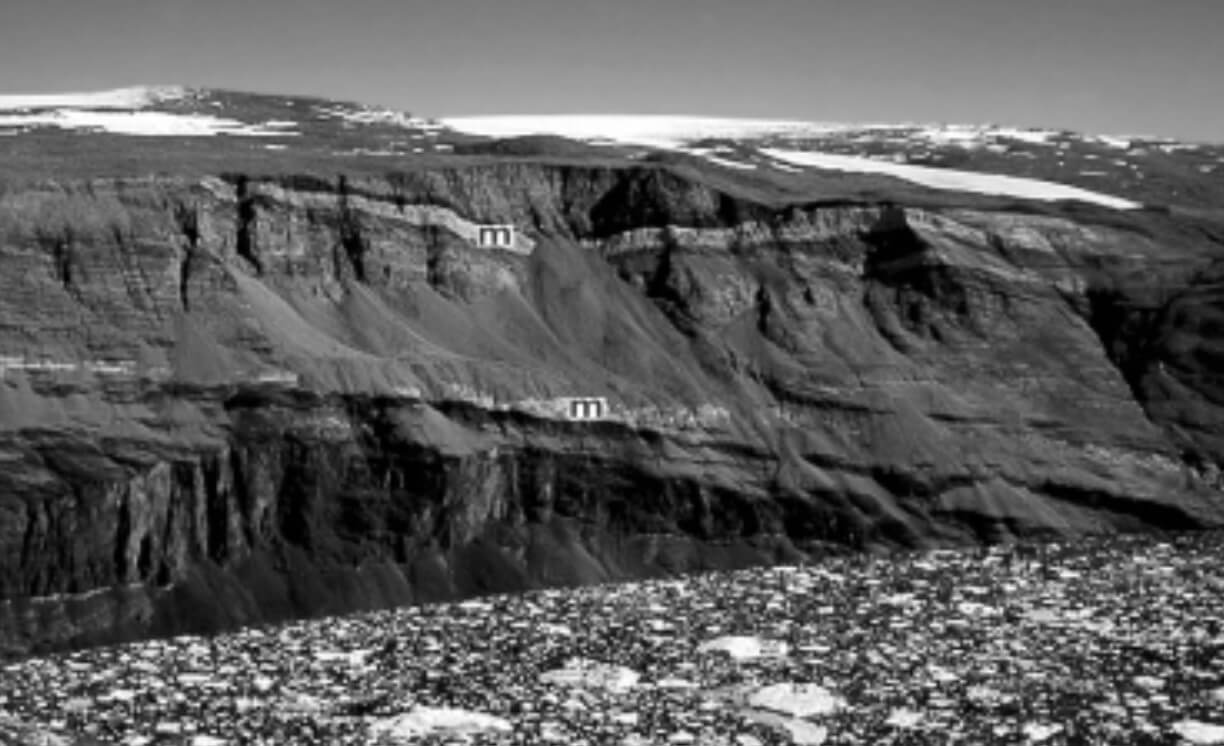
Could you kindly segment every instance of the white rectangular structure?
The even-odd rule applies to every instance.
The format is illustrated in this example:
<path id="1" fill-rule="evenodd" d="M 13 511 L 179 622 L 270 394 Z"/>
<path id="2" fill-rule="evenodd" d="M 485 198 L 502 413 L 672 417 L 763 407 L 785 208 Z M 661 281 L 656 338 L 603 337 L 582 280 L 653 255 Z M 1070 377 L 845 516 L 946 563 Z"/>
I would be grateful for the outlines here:
<path id="1" fill-rule="evenodd" d="M 507 224 L 505 225 L 481 225 L 477 227 L 477 245 L 481 248 L 504 249 L 512 249 L 515 245 L 515 226 Z"/>
<path id="2" fill-rule="evenodd" d="M 609 411 L 607 399 L 603 397 L 571 397 L 563 400 L 565 405 L 565 415 L 568 419 L 576 421 L 586 421 L 602 419 L 608 415 Z"/>

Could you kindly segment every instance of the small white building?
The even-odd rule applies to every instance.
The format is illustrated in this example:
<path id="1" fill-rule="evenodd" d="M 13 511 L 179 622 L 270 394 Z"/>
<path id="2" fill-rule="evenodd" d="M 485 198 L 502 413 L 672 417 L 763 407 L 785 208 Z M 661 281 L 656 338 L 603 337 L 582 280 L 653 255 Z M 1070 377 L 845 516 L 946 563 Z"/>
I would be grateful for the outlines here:
<path id="1" fill-rule="evenodd" d="M 477 244 L 480 248 L 497 249 L 513 249 L 516 244 L 515 226 L 508 224 L 496 224 L 492 225 L 481 225 L 477 227 Z"/>
<path id="2" fill-rule="evenodd" d="M 604 419 L 609 415 L 610 411 L 606 397 L 570 397 L 563 399 L 565 418 L 576 421 L 586 421 Z"/>

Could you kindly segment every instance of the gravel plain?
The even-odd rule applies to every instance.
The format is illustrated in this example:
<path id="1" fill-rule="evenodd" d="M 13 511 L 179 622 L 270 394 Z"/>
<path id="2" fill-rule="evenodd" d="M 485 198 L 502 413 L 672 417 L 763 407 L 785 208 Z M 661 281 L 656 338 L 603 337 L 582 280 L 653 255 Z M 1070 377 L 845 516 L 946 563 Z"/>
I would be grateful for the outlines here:
<path id="1" fill-rule="evenodd" d="M 807 565 L 495 597 L 252 629 L 213 638 L 181 637 L 25 660 L 0 668 L 0 743 L 55 743 L 182 744 L 365 744 L 370 743 L 597 744 L 1224 744 L 1224 533 L 1210 532 L 1156 537 L 1122 536 L 1058 543 L 834 558 Z"/>

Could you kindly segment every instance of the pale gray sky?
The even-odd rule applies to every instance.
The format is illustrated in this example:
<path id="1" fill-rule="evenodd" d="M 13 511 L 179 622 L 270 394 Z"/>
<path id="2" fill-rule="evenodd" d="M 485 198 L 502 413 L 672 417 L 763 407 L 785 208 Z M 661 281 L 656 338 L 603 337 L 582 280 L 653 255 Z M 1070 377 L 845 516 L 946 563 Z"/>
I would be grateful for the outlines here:
<path id="1" fill-rule="evenodd" d="M 851 121 L 951 121 L 1061 127 L 1101 133 L 1146 134 L 1224 141 L 1224 0 L 718 0 L 14 0 L 0 3 L 0 92 L 87 90 L 141 83 L 173 83 L 322 96 L 384 104 L 431 116 L 489 113 L 664 113 Z"/>

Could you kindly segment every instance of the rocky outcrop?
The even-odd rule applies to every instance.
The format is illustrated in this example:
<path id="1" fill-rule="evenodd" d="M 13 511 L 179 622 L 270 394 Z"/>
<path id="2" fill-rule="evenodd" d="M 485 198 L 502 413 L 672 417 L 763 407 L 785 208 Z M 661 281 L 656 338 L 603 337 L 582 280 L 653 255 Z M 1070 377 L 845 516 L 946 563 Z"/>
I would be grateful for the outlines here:
<path id="1" fill-rule="evenodd" d="M 583 166 L 514 162 L 335 180 L 241 175 L 46 184 L 0 194 L 0 646 L 16 653 L 490 592 L 773 562 L 844 548 L 886 548 L 1040 535 L 1216 525 L 1224 513 L 1213 466 L 1221 454 L 1211 370 L 1215 240 L 1169 215 L 1050 214 L 877 204 L 777 202 L 718 187 L 657 165 Z M 570 422 L 555 404 L 571 396 L 606 397 L 612 410 L 595 422 Z M 515 224 L 520 238 L 510 250 L 479 248 L 471 239 L 482 223 Z"/>

